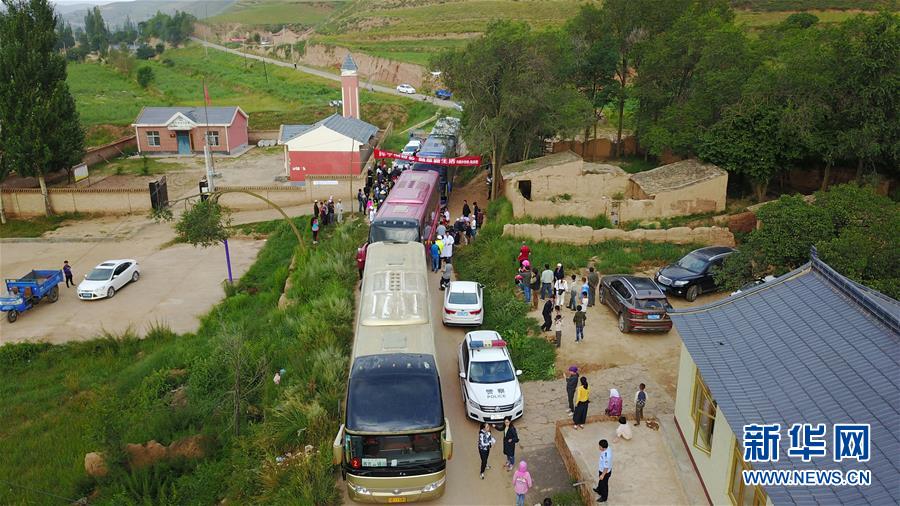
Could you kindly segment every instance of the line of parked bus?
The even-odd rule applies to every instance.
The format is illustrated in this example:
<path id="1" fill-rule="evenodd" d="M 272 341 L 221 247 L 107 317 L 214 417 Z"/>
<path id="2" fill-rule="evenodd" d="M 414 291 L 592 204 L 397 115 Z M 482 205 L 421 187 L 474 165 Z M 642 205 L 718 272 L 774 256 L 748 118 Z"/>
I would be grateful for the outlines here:
<path id="1" fill-rule="evenodd" d="M 425 253 L 435 239 L 442 203 L 450 195 L 453 167 L 415 163 L 411 169 L 402 173 L 371 223 L 367 244 L 359 249 L 357 260 L 363 270 L 360 298 L 346 402 L 344 421 L 333 443 L 333 462 L 341 466 L 350 499 L 361 502 L 400 503 L 433 499 L 442 495 L 445 489 L 447 460 L 452 457 L 452 435 L 444 414 L 433 332 Z M 457 157 L 459 119 L 444 118 L 439 120 L 419 151 L 422 156 Z"/>

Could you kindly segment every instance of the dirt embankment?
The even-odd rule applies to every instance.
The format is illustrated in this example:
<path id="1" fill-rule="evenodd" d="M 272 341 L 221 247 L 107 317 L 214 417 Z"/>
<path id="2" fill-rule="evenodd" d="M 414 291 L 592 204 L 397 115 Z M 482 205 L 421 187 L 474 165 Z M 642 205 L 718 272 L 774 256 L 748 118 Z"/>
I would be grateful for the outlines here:
<path id="1" fill-rule="evenodd" d="M 359 74 L 362 82 L 373 81 L 394 84 L 407 83 L 417 88 L 421 87 L 424 82 L 425 76 L 430 76 L 423 66 L 372 56 L 358 52 L 353 52 L 352 56 L 359 69 Z M 346 56 L 351 51 L 346 48 L 337 46 L 327 46 L 319 44 L 306 45 L 305 53 L 299 60 L 306 64 L 321 67 L 339 68 Z"/>

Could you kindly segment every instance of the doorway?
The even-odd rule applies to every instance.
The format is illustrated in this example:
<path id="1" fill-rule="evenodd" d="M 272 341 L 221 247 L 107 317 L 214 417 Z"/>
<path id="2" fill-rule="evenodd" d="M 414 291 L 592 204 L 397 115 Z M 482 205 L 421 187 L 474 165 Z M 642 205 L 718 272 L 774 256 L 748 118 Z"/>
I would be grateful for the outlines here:
<path id="1" fill-rule="evenodd" d="M 531 200 L 531 180 L 519 180 L 518 183 L 518 188 L 523 197 L 527 200 Z"/>
<path id="2" fill-rule="evenodd" d="M 189 132 L 185 131 L 178 131 L 177 136 L 178 154 L 186 155 L 187 154 L 191 154 L 190 136 Z"/>

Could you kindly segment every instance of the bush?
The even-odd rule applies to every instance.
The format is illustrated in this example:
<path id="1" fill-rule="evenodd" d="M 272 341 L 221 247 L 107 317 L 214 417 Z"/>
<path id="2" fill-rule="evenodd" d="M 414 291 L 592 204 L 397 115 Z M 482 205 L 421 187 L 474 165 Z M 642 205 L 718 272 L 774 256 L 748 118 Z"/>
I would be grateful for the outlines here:
<path id="1" fill-rule="evenodd" d="M 0 365 L 7 367 L 11 367 L 23 365 L 27 365 L 40 354 L 52 346 L 47 343 L 38 343 L 25 342 L 8 344 L 0 346 Z"/>
<path id="2" fill-rule="evenodd" d="M 147 60 L 155 56 L 157 53 L 155 49 L 146 44 L 141 44 L 137 49 L 135 53 L 135 57 L 140 60 Z"/>
<path id="3" fill-rule="evenodd" d="M 153 69 L 145 66 L 138 69 L 136 76 L 137 83 L 143 88 L 147 88 L 151 84 L 155 77 Z"/>

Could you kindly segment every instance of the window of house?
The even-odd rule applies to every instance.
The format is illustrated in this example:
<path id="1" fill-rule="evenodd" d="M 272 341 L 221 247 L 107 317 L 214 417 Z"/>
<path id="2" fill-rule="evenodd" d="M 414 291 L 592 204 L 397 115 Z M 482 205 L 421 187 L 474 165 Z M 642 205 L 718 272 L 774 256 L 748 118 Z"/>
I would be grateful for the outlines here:
<path id="1" fill-rule="evenodd" d="M 710 393 L 708 388 L 703 381 L 698 370 L 695 376 L 692 412 L 695 423 L 694 446 L 706 452 L 710 452 L 714 428 L 717 409 L 717 405 Z"/>
<path id="2" fill-rule="evenodd" d="M 207 137 L 207 144 L 210 146 L 219 146 L 219 131 L 210 131 L 206 133 Z"/>
<path id="3" fill-rule="evenodd" d="M 148 146 L 156 147 L 160 146 L 160 135 L 159 131 L 146 131 Z"/>
<path id="4" fill-rule="evenodd" d="M 735 449 L 733 453 L 729 491 L 729 496 L 735 506 L 766 506 L 767 498 L 761 487 L 757 486 L 750 487 L 744 484 L 742 475 L 742 471 L 751 469 L 750 465 L 744 461 L 739 445 L 735 444 Z"/>
<path id="5" fill-rule="evenodd" d="M 519 180 L 518 183 L 518 189 L 525 199 L 531 200 L 531 192 L 532 188 L 530 180 Z"/>

